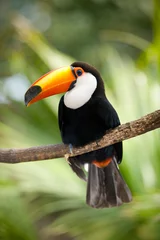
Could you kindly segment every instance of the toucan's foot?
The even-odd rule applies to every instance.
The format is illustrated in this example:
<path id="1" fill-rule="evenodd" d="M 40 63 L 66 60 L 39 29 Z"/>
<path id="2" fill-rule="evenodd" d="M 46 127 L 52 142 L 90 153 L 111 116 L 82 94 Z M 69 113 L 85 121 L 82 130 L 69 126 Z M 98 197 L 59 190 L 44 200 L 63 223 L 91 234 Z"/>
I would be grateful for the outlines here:
<path id="1" fill-rule="evenodd" d="M 73 154 L 73 146 L 74 145 L 70 144 L 69 145 L 70 154 Z"/>
<path id="2" fill-rule="evenodd" d="M 66 160 L 69 164 L 71 164 L 69 160 L 70 155 L 71 154 L 73 154 L 72 148 L 73 150 L 73 145 L 71 144 L 69 144 L 69 150 L 70 154 L 68 154 L 65 154 L 64 156 Z"/>
<path id="3" fill-rule="evenodd" d="M 99 141 L 100 140 L 96 140 L 96 145 L 99 146 L 100 146 Z"/>

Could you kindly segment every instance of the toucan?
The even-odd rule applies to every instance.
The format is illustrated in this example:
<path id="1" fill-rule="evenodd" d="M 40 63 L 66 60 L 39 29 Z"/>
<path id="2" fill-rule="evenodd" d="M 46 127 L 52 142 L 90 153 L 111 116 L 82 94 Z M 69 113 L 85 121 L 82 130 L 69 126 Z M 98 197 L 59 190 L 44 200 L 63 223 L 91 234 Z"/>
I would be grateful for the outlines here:
<path id="1" fill-rule="evenodd" d="M 121 124 L 117 113 L 105 95 L 104 83 L 100 74 L 94 67 L 84 62 L 74 62 L 69 66 L 50 71 L 35 81 L 27 91 L 25 95 L 25 104 L 28 106 L 44 98 L 61 93 L 65 93 L 61 98 L 59 105 L 58 115 L 59 127 L 63 143 L 75 147 L 83 146 L 94 141 L 97 141 L 102 138 L 106 131 L 114 128 Z M 74 157 L 69 157 L 68 161 L 71 168 L 77 175 L 80 178 L 87 181 L 87 186 L 86 203 L 93 208 L 106 208 L 119 206 L 132 200 L 132 195 L 119 170 L 118 166 L 121 162 L 123 153 L 122 142 L 119 142 L 112 145 Z M 84 164 L 88 164 L 88 175 L 84 168 Z"/>

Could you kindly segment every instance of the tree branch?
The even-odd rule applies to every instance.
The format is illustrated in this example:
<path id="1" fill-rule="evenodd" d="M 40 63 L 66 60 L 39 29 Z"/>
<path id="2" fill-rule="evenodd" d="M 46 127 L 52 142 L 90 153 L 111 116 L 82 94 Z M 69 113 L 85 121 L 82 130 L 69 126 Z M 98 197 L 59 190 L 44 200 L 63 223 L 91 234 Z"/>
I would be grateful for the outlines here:
<path id="1" fill-rule="evenodd" d="M 0 162 L 7 163 L 16 163 L 34 161 L 64 157 L 65 155 L 69 156 L 73 156 L 80 155 L 84 153 L 99 149 L 106 146 L 135 137 L 158 128 L 160 128 L 160 110 L 151 113 L 137 120 L 123 124 L 114 129 L 107 132 L 103 137 L 103 138 L 95 142 L 89 144 L 83 147 L 77 148 L 73 148 L 72 152 L 71 154 L 68 145 L 60 144 L 35 147 L 28 148 L 22 149 L 0 149 Z"/>

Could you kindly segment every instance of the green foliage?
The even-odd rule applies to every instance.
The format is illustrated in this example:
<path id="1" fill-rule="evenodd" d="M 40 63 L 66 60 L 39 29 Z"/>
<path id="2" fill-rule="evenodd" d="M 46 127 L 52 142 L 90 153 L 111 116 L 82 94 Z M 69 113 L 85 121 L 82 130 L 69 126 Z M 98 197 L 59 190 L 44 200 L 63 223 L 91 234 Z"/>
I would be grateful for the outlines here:
<path id="1" fill-rule="evenodd" d="M 146 17 L 140 15 L 141 11 L 151 17 L 151 10 L 144 6 L 151 6 L 148 1 L 132 1 L 83 1 L 79 2 L 71 1 L 50 1 L 48 5 L 38 1 L 32 5 L 29 1 L 24 5 L 18 0 L 13 3 L 12 9 L 18 10 L 5 25 L 8 32 L 2 27 L 0 52 L 5 58 L 0 64 L 1 69 L 0 82 L 0 147 L 26 147 L 36 145 L 56 143 L 61 142 L 57 121 L 57 113 L 59 96 L 55 96 L 37 103 L 29 108 L 25 108 L 23 101 L 23 96 L 28 86 L 40 76 L 51 68 L 55 68 L 72 63 L 75 57 L 93 63 L 99 70 L 105 80 L 106 95 L 118 112 L 122 123 L 133 120 L 159 108 L 160 87 L 159 82 L 159 18 L 158 1 L 154 1 L 154 15 L 153 20 L 154 38 L 151 44 L 149 38 L 152 28 L 146 33 L 147 26 L 138 19 L 142 19 L 147 23 Z M 0 173 L 0 240 L 21 239 L 93 239 L 110 240 L 133 239 L 156 240 L 160 239 L 159 225 L 160 221 L 160 163 L 159 132 L 155 131 L 124 142 L 124 158 L 120 168 L 133 194 L 133 202 L 119 208 L 98 210 L 88 207 L 85 202 L 86 185 L 73 174 L 65 160 L 63 159 L 13 165 L 1 164 Z M 30 13 L 23 6 L 27 6 L 30 11 L 38 8 L 43 17 L 43 13 L 53 14 L 51 19 L 53 28 L 49 27 L 47 31 L 43 34 L 35 29 L 29 21 L 21 13 Z M 30 16 L 32 23 L 42 31 L 32 12 Z M 111 30 L 115 24 L 119 25 L 119 30 Z M 132 57 L 137 56 L 137 51 L 141 54 L 137 61 Z M 133 29 L 132 34 L 127 32 L 130 25 Z M 128 49 L 124 43 L 131 45 L 134 49 Z M 139 13 L 135 11 L 134 6 L 139 6 Z M 143 31 L 139 38 L 135 32 Z M 2 21 L 5 16 L 1 9 L 1 15 Z M 107 40 L 116 42 L 109 45 Z M 46 8 L 53 5 L 53 9 Z M 77 28 L 73 27 L 75 21 Z M 49 38 L 51 31 L 53 36 Z M 50 39 L 48 44 L 46 38 Z M 135 23 L 139 20 L 140 24 Z M 125 50 L 125 54 L 121 50 Z"/>

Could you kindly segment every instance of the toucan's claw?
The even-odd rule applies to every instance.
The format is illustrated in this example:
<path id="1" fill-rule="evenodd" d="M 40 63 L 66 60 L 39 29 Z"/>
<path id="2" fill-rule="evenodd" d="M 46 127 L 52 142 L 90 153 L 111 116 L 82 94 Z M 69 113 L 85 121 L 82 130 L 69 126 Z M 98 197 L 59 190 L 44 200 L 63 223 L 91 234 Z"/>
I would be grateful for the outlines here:
<path id="1" fill-rule="evenodd" d="M 73 145 L 71 144 L 69 144 L 69 148 L 70 154 L 73 154 Z"/>

